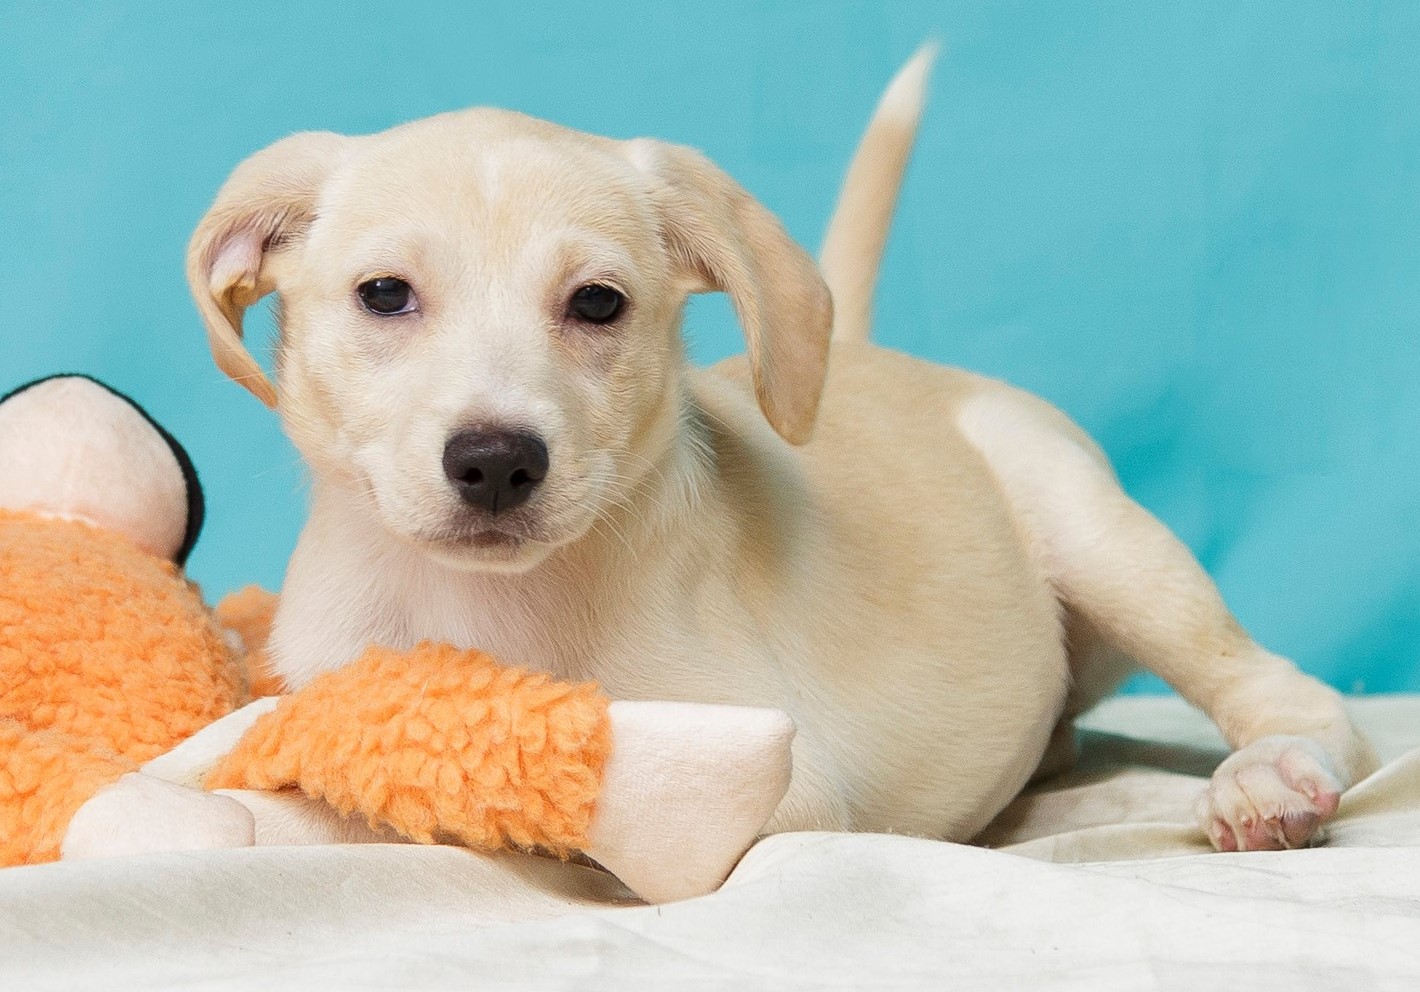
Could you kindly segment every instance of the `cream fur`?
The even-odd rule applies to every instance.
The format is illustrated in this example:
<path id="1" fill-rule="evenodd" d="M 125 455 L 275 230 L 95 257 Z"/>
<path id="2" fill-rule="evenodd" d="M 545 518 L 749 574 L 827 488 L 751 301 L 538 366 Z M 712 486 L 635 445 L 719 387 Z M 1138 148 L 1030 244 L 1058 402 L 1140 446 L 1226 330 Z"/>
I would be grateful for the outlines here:
<path id="1" fill-rule="evenodd" d="M 352 659 L 370 642 L 406 647 L 428 637 L 486 650 L 511 663 L 599 681 L 613 696 L 780 707 L 796 724 L 793 779 L 770 828 L 892 831 L 964 840 L 974 836 L 1036 772 L 1069 762 L 1071 717 L 1111 688 L 1136 656 L 1210 713 L 1249 764 L 1280 775 L 1278 752 L 1247 749 L 1278 733 L 1311 740 L 1345 787 L 1373 762 L 1333 694 L 1247 639 L 1187 551 L 1120 491 L 1098 451 L 1058 411 L 1001 385 L 863 342 L 876 264 L 920 106 L 925 64 L 884 105 L 842 195 L 852 215 L 833 226 L 823 257 L 852 307 L 833 347 L 823 280 L 765 209 L 698 154 L 652 142 L 617 143 L 506 112 L 480 109 L 434 117 L 372 136 L 295 135 L 252 158 L 234 174 L 194 237 L 188 269 L 221 365 L 277 408 L 312 470 L 311 516 L 291 563 L 272 643 L 274 663 L 294 686 Z M 546 438 L 553 468 L 536 497 L 504 519 L 473 518 L 441 475 L 441 445 L 463 424 L 492 421 L 532 427 Z M 728 291 L 748 334 L 749 356 L 696 372 L 685 364 L 678 326 L 687 292 Z M 283 297 L 275 393 L 240 347 L 240 308 L 272 289 Z M 617 284 L 633 302 L 618 327 L 590 332 L 563 319 L 567 294 L 589 279 Z M 377 275 L 397 275 L 416 287 L 419 313 L 380 319 L 360 310 L 354 286 Z M 1244 837 L 1260 812 L 1235 796 L 1209 799 L 1200 815 Z M 1290 805 L 1326 800 L 1289 790 Z"/>

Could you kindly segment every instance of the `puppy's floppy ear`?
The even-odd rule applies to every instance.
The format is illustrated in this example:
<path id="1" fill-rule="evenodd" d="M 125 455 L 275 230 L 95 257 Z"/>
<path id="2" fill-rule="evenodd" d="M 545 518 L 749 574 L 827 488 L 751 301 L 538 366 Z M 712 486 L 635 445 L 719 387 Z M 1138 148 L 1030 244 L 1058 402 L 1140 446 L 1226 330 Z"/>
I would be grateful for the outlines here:
<path id="1" fill-rule="evenodd" d="M 812 432 L 826 372 L 832 313 L 831 296 L 811 257 L 793 241 L 773 214 L 700 153 L 688 148 L 638 138 L 624 145 L 628 159 L 653 180 L 652 193 L 660 211 L 663 237 L 694 292 L 723 291 L 730 296 L 746 336 L 756 396 L 769 424 L 790 443 L 803 444 Z"/>
<path id="2" fill-rule="evenodd" d="M 316 198 L 334 163 L 351 139 L 329 132 L 308 132 L 287 137 L 247 159 L 233 172 L 193 235 L 187 254 L 188 282 L 207 329 L 210 347 L 218 368 L 270 407 L 276 406 L 276 390 L 242 343 L 244 310 L 277 287 L 262 272 L 267 254 L 300 235 L 313 216 Z"/>

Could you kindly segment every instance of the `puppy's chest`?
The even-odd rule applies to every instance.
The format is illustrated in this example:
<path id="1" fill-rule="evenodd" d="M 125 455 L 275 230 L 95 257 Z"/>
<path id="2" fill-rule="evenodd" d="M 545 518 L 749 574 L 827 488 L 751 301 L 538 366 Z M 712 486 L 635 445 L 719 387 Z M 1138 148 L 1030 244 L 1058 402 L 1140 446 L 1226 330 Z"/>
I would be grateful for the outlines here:
<path id="1" fill-rule="evenodd" d="M 713 638 L 692 612 L 647 596 L 636 609 L 618 607 L 574 591 L 521 596 L 504 589 L 462 588 L 406 599 L 400 642 L 409 646 L 427 639 L 486 651 L 504 663 L 549 673 L 560 679 L 595 681 L 616 698 L 743 702 L 766 691 L 746 684 L 745 673 L 764 670 L 767 664 L 749 638 L 728 637 L 723 628 Z"/>

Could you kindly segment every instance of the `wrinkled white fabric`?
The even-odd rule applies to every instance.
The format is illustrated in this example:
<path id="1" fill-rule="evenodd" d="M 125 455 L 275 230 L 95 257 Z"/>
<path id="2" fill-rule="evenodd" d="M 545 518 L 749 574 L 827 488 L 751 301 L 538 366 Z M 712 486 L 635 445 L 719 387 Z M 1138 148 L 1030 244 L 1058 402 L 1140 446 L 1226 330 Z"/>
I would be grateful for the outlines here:
<path id="1" fill-rule="evenodd" d="M 1206 853 L 1188 818 L 1201 778 L 1222 752 L 1206 721 L 1170 698 L 1113 701 L 1093 717 L 1081 768 L 1017 801 L 987 835 L 995 850 L 882 835 L 786 834 L 760 841 L 716 895 L 658 907 L 636 905 L 614 881 L 593 869 L 516 855 L 485 856 L 451 848 L 384 845 L 255 849 L 151 855 L 0 871 L 0 989 L 144 988 L 253 989 L 983 989 L 1420 989 L 1420 750 L 1420 696 L 1357 700 L 1354 709 L 1387 760 L 1384 769 L 1347 795 L 1326 847 L 1306 851 L 1222 855 Z"/>

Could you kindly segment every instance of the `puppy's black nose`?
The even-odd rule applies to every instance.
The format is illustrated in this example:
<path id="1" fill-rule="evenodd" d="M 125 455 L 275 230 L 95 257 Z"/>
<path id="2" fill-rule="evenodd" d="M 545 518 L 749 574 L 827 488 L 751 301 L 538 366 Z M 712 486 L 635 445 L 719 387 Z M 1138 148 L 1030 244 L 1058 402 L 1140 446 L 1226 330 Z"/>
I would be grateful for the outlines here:
<path id="1" fill-rule="evenodd" d="M 453 486 L 467 503 L 493 513 L 506 511 L 523 504 L 546 476 L 549 466 L 548 450 L 543 440 L 535 434 L 524 431 L 470 429 L 456 433 L 447 442 L 443 457 L 443 468 Z"/>

